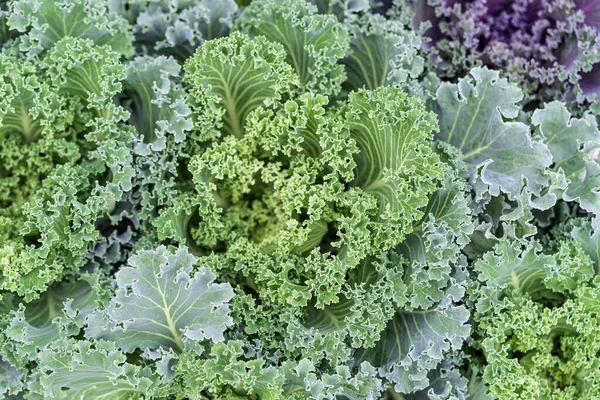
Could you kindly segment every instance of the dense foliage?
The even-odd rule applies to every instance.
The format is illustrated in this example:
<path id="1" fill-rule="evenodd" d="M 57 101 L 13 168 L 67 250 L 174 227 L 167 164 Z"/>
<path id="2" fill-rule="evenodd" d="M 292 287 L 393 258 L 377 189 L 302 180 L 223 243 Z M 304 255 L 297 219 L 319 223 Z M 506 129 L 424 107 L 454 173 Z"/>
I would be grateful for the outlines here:
<path id="1" fill-rule="evenodd" d="M 600 0 L 255 0 L 237 3 L 233 0 L 11 0 L 0 5 L 0 399 L 286 399 L 377 400 L 600 399 L 600 133 L 597 126 L 600 99 Z"/>

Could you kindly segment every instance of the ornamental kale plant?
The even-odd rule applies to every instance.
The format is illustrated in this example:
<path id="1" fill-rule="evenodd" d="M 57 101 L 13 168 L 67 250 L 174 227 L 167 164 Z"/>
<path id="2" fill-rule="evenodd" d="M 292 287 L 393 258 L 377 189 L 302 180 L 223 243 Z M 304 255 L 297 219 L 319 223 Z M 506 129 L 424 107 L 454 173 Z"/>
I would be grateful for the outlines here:
<path id="1" fill-rule="evenodd" d="M 589 0 L 247 0 L 10 0 L 0 5 L 0 399 L 385 400 L 600 399 L 600 132 L 597 125 L 600 101 L 600 2 Z"/>

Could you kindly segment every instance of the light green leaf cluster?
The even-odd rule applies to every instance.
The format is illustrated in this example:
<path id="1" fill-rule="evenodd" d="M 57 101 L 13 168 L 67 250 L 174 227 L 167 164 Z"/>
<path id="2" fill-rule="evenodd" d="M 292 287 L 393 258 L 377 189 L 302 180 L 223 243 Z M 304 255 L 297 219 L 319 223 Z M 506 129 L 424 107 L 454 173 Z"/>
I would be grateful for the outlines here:
<path id="1" fill-rule="evenodd" d="M 278 1 L 272 0 L 254 2 L 246 9 L 236 21 L 235 28 L 253 37 L 263 36 L 271 41 L 282 44 L 286 52 L 286 60 L 294 69 L 298 77 L 301 90 L 316 92 L 325 95 L 335 95 L 339 91 L 341 83 L 346 79 L 343 66 L 337 63 L 343 57 L 349 45 L 347 32 L 333 16 L 317 14 L 317 8 L 307 2 L 290 0 Z"/>
<path id="2" fill-rule="evenodd" d="M 186 82 L 192 86 L 190 93 L 196 104 L 196 129 L 201 132 L 211 133 L 216 136 L 227 135 L 242 136 L 247 116 L 252 111 L 263 104 L 267 105 L 281 98 L 282 94 L 289 92 L 293 85 L 297 84 L 297 78 L 292 72 L 291 66 L 285 62 L 285 52 L 280 44 L 271 42 L 262 37 L 252 40 L 245 35 L 235 32 L 226 38 L 210 41 L 200 48 L 196 54 L 186 62 Z M 220 130 L 213 133 L 216 127 Z"/>
<path id="3" fill-rule="evenodd" d="M 480 344 L 488 363 L 483 374 L 492 394 L 501 398 L 510 393 L 520 399 L 550 396 L 557 398 L 579 398 L 592 399 L 598 396 L 600 387 L 597 378 L 598 329 L 597 306 L 598 281 L 595 277 L 595 266 L 587 252 L 574 239 L 564 239 L 557 243 L 553 253 L 542 253 L 542 245 L 532 242 L 524 248 L 517 244 L 506 241 L 500 242 L 493 252 L 487 253 L 475 266 L 482 284 L 476 295 L 477 337 L 481 338 Z M 591 232 L 578 230 L 577 237 L 588 236 Z"/>
<path id="4" fill-rule="evenodd" d="M 198 359 L 195 353 L 183 354 L 177 369 L 184 377 L 185 392 L 192 398 L 202 398 L 202 393 L 208 393 L 213 396 L 225 398 L 243 398 L 247 396 L 258 396 L 258 398 L 272 400 L 283 399 L 283 390 L 284 378 L 280 370 L 272 366 L 266 366 L 267 361 L 263 359 L 255 359 L 245 360 L 244 342 L 240 341 L 230 341 L 226 343 L 218 343 L 212 347 L 210 355 L 204 359 Z"/>
<path id="5" fill-rule="evenodd" d="M 5 290 L 11 290 L 29 299 L 36 297 L 39 292 L 68 272 L 84 265 L 89 246 L 100 239 L 93 222 L 103 213 L 109 212 L 112 205 L 127 191 L 131 190 L 133 173 L 131 144 L 133 140 L 130 129 L 119 126 L 126 113 L 112 101 L 115 95 L 121 88 L 120 81 L 124 76 L 123 69 L 118 60 L 120 56 L 107 46 L 96 46 L 90 40 L 67 37 L 61 40 L 47 52 L 41 62 L 20 61 L 15 57 L 2 55 L 3 81 L 3 97 L 0 124 L 2 168 L 1 183 L 3 190 L 1 221 L 3 262 L 5 266 L 0 274 L 0 286 Z"/>
<path id="6" fill-rule="evenodd" d="M 266 398 L 291 398 L 286 396 L 333 398 L 338 395 L 359 399 L 380 392 L 382 385 L 396 385 L 403 393 L 428 387 L 428 372 L 434 370 L 448 351 L 458 349 L 469 332 L 467 309 L 454 304 L 465 293 L 456 271 L 462 267 L 459 252 L 472 228 L 464 191 L 451 164 L 446 164 L 432 145 L 435 117 L 421 101 L 390 85 L 358 90 L 343 100 L 333 97 L 341 88 L 335 65 L 342 57 L 320 28 L 324 23 L 342 29 L 334 19 L 317 15 L 315 8 L 301 3 L 285 6 L 271 1 L 257 2 L 247 9 L 236 25 L 253 36 L 233 32 L 229 37 L 206 42 L 185 65 L 184 82 L 190 85 L 191 115 L 195 125 L 187 135 L 194 139 L 194 151 L 186 164 L 194 185 L 183 181 L 175 187 L 174 201 L 162 209 L 153 224 L 162 240 L 189 247 L 200 261 L 237 290 L 232 302 L 233 338 L 244 338 L 245 343 L 212 346 L 216 354 L 206 359 L 185 351 L 180 361 L 184 377 L 193 369 L 193 379 L 183 379 L 195 394 L 206 390 L 218 397 L 253 395 Z M 239 359 L 251 340 L 260 340 L 265 359 Z M 398 347 L 396 357 L 385 349 L 394 334 L 402 341 L 420 343 L 414 350 Z M 402 324 L 406 317 L 417 325 L 429 323 L 432 331 L 414 337 Z M 434 339 L 440 347 L 430 350 L 427 360 L 419 357 Z M 307 73 L 322 62 L 323 79 Z M 364 358 L 360 373 L 354 378 L 351 366 Z M 344 388 L 346 379 L 359 379 L 348 393 Z M 273 11 L 275 18 L 264 22 L 265 9 Z M 327 362 L 336 372 L 318 372 Z M 291 369 L 294 373 L 280 371 L 282 360 Z M 219 372 L 227 365 L 238 367 L 225 374 Z M 309 383 L 290 383 L 304 375 Z M 372 358 L 374 345 L 381 357 Z M 303 360 L 296 368 L 291 366 L 299 357 Z M 409 376 L 420 377 L 408 385 Z"/>

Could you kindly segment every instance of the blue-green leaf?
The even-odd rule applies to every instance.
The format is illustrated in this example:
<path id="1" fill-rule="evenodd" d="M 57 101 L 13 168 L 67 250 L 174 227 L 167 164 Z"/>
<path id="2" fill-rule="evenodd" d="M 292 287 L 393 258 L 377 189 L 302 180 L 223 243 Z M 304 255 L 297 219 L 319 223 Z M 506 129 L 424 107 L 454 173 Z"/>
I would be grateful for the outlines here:
<path id="1" fill-rule="evenodd" d="M 557 190 L 557 195 L 566 201 L 578 201 L 584 209 L 596 213 L 600 212 L 600 165 L 597 161 L 600 153 L 600 134 L 595 117 L 588 113 L 582 119 L 572 118 L 565 105 L 559 102 L 552 102 L 533 112 L 532 123 L 536 128 L 536 132 L 548 147 L 552 155 L 553 169 L 558 172 L 562 171 L 568 184 L 565 190 Z"/>
<path id="2" fill-rule="evenodd" d="M 473 176 L 479 176 L 492 195 L 497 195 L 502 191 L 513 200 L 526 185 L 530 193 L 539 194 L 549 181 L 544 171 L 550 166 L 552 159 L 547 147 L 538 139 L 532 140 L 528 126 L 515 120 L 519 113 L 518 103 L 523 97 L 521 90 L 500 76 L 498 72 L 482 68 L 473 68 L 467 77 L 461 78 L 457 84 L 442 83 L 437 92 L 435 106 L 440 122 L 440 128 L 435 138 L 448 142 L 459 149 Z"/>
<path id="3" fill-rule="evenodd" d="M 21 42 L 21 49 L 28 52 L 28 56 L 34 55 L 50 48 L 62 39 L 66 37 L 86 38 L 91 40 L 98 45 L 108 45 L 115 51 L 128 56 L 133 54 L 132 42 L 133 38 L 130 28 L 124 19 L 108 10 L 108 1 L 104 0 L 85 1 L 69 0 L 12 0 L 11 5 L 11 14 L 8 18 L 8 26 L 20 32 L 25 32 L 28 39 Z"/>
<path id="4" fill-rule="evenodd" d="M 131 400 L 144 398 L 153 382 L 153 377 L 148 369 L 128 363 L 124 354 L 116 348 L 114 343 L 104 341 L 90 342 L 85 340 L 75 341 L 58 342 L 54 348 L 44 350 L 40 355 L 40 372 L 38 376 L 41 396 L 48 399 L 72 399 L 76 400 L 99 399 Z"/>
<path id="5" fill-rule="evenodd" d="M 226 328 L 232 323 L 227 302 L 233 297 L 233 291 L 228 284 L 214 284 L 215 275 L 207 267 L 203 267 L 190 276 L 195 260 L 184 247 L 171 254 L 163 245 L 153 251 L 141 251 L 130 258 L 128 267 L 121 268 L 116 276 L 117 288 L 115 296 L 106 307 L 105 316 L 96 315 L 89 320 L 87 335 L 99 338 L 113 340 L 126 352 L 131 352 L 137 349 L 156 349 L 161 346 L 179 351 L 184 350 L 184 338 L 200 341 L 207 340 L 216 342 L 224 340 L 223 334 Z"/>
<path id="6" fill-rule="evenodd" d="M 469 318 L 469 311 L 463 306 L 452 306 L 445 308 L 436 308 L 424 311 L 399 311 L 391 321 L 374 349 L 366 349 L 358 352 L 358 360 L 367 360 L 372 364 L 380 368 L 380 375 L 394 384 L 395 390 L 400 393 L 408 393 L 427 387 L 429 383 L 427 376 L 428 371 L 436 368 L 450 349 L 458 350 L 470 333 L 470 327 L 466 323 Z"/>

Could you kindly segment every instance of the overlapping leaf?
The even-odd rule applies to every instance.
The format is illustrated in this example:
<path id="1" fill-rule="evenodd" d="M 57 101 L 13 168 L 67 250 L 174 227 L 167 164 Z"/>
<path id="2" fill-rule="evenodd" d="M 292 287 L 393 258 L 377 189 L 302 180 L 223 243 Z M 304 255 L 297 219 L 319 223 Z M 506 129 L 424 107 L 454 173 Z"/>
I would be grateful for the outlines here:
<path id="1" fill-rule="evenodd" d="M 133 37 L 127 24 L 120 16 L 109 12 L 107 6 L 108 2 L 104 1 L 83 2 L 68 0 L 64 0 L 57 2 L 50 0 L 15 0 L 10 3 L 11 11 L 6 24 L 12 29 L 26 33 L 27 40 L 23 40 L 20 45 L 21 49 L 28 52 L 29 57 L 37 54 L 50 48 L 65 37 L 84 38 L 92 40 L 96 45 L 109 45 L 114 51 L 127 55 L 132 55 L 133 51 L 132 41 Z"/>
<path id="2" fill-rule="evenodd" d="M 522 99 L 522 92 L 515 86 L 510 84 L 496 72 L 483 68 L 474 68 L 468 76 L 459 80 L 458 84 L 442 83 L 437 92 L 435 106 L 439 119 L 439 131 L 435 138 L 448 142 L 462 151 L 463 161 L 468 165 L 473 176 L 478 177 L 488 186 L 491 194 L 496 195 L 502 191 L 512 199 L 526 186 L 531 193 L 539 194 L 548 181 L 544 171 L 553 162 L 549 150 L 540 140 L 532 139 L 528 126 L 515 120 L 519 114 L 518 102 Z"/>
<path id="3" fill-rule="evenodd" d="M 37 394 L 50 399 L 73 399 L 82 400 L 87 399 L 91 396 L 98 398 L 107 398 L 119 400 L 144 398 L 153 381 L 153 377 L 149 370 L 128 363 L 124 354 L 116 348 L 114 343 L 103 341 L 91 342 L 84 340 L 80 341 L 66 341 L 42 352 L 40 356 L 39 390 Z"/>
<path id="4" fill-rule="evenodd" d="M 291 64 L 299 77 L 300 84 L 303 90 L 312 90 L 325 95 L 335 94 L 339 91 L 341 83 L 345 78 L 342 66 L 338 65 L 338 60 L 342 58 L 348 46 L 348 35 L 341 25 L 331 16 L 317 14 L 317 8 L 303 0 L 286 0 L 282 1 L 266 0 L 252 1 L 250 6 L 246 8 L 236 22 L 238 28 L 252 36 L 257 36 L 261 35 L 274 42 L 281 43 L 287 54 L 286 61 Z"/>
<path id="5" fill-rule="evenodd" d="M 548 103 L 544 108 L 535 111 L 532 117 L 532 124 L 537 128 L 536 132 L 548 147 L 552 155 L 553 169 L 564 174 L 568 184 L 565 190 L 558 190 L 557 196 L 562 198 L 566 201 L 578 201 L 584 209 L 596 213 L 600 212 L 600 195 L 598 191 L 600 187 L 600 166 L 597 161 L 600 153 L 600 135 L 595 118 L 589 114 L 580 119 L 571 117 L 564 105 L 558 102 Z"/>
<path id="6" fill-rule="evenodd" d="M 185 69 L 186 73 L 185 79 L 193 88 L 191 93 L 197 105 L 197 113 L 198 129 L 207 130 L 204 135 L 212 134 L 216 136 L 231 134 L 239 137 L 243 135 L 246 118 L 251 111 L 262 105 L 271 103 L 277 100 L 297 82 L 297 77 L 293 74 L 291 66 L 285 62 L 286 55 L 282 45 L 271 42 L 262 37 L 250 39 L 247 35 L 233 32 L 229 37 L 208 42 L 191 58 L 186 61 Z"/>
<path id="7" fill-rule="evenodd" d="M 348 108 L 344 115 L 350 135 L 358 145 L 359 153 L 354 157 L 357 165 L 354 170 L 355 178 L 352 184 L 373 195 L 377 199 L 379 207 L 379 226 L 376 225 L 376 240 L 394 245 L 402 240 L 404 234 L 410 231 L 411 219 L 418 219 L 422 214 L 421 208 L 427 204 L 429 194 L 434 190 L 438 180 L 443 176 L 443 168 L 439 163 L 428 142 L 435 127 L 433 115 L 425 111 L 423 104 L 417 99 L 408 96 L 398 89 L 387 87 L 369 91 L 363 90 L 350 94 Z M 385 222 L 402 227 L 391 229 Z"/>
<path id="8" fill-rule="evenodd" d="M 213 283 L 215 276 L 208 268 L 203 267 L 190 276 L 195 259 L 184 249 L 179 249 L 174 255 L 162 246 L 153 251 L 142 251 L 130 258 L 128 267 L 122 268 L 117 274 L 117 288 L 116 295 L 107 306 L 105 315 L 97 315 L 90 319 L 87 334 L 93 337 L 115 341 L 119 347 L 126 352 L 131 352 L 138 348 L 142 350 L 162 348 L 170 348 L 180 351 L 184 349 L 184 338 L 200 341 L 205 340 L 218 342 L 224 340 L 223 333 L 232 322 L 227 302 L 234 296 L 230 285 Z"/>

